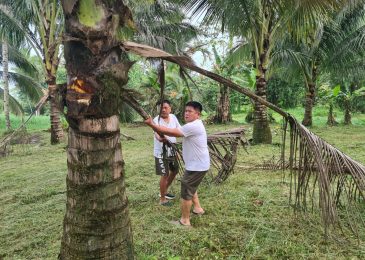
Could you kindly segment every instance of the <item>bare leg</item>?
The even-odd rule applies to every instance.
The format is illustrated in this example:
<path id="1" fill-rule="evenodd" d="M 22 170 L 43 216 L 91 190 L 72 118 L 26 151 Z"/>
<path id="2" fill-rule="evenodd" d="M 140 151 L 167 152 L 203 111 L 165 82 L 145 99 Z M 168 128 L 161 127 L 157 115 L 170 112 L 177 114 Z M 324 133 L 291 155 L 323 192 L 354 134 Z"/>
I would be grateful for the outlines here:
<path id="1" fill-rule="evenodd" d="M 160 181 L 160 202 L 163 203 L 161 202 L 165 202 L 168 200 L 165 197 L 165 196 L 167 192 L 167 186 L 168 176 L 161 176 Z"/>
<path id="2" fill-rule="evenodd" d="M 177 174 L 177 172 L 171 172 L 171 170 L 167 179 L 167 184 L 166 191 L 167 191 L 169 187 L 175 178 Z"/>
<path id="3" fill-rule="evenodd" d="M 182 215 L 180 220 L 182 224 L 187 225 L 191 225 L 190 222 L 190 212 L 192 204 L 192 200 L 187 200 L 181 199 L 181 209 Z"/>
<path id="4" fill-rule="evenodd" d="M 203 213 L 204 211 L 204 210 L 201 206 L 199 200 L 197 192 L 195 192 L 194 196 L 193 194 L 192 202 L 194 206 L 193 212 L 194 210 L 194 212 L 200 214 L 198 213 Z"/>

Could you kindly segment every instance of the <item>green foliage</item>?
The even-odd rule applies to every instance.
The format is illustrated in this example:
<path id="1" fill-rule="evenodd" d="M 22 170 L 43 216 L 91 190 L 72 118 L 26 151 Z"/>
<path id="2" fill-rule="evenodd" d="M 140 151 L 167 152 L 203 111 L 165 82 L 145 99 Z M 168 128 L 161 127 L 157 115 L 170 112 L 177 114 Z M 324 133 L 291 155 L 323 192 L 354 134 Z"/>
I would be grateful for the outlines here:
<path id="1" fill-rule="evenodd" d="M 292 83 L 293 82 L 288 82 L 278 77 L 273 77 L 268 81 L 267 88 L 267 97 L 268 101 L 282 108 L 292 108 L 296 107 L 302 103 L 304 96 L 304 91 L 303 84 L 298 82 Z"/>

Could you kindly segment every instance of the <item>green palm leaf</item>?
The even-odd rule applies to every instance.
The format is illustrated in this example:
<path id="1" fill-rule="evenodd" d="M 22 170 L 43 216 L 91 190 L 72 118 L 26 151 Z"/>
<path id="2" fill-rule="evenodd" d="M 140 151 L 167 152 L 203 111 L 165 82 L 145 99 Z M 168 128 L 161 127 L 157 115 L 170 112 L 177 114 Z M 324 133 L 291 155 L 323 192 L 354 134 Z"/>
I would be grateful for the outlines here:
<path id="1" fill-rule="evenodd" d="M 9 72 L 9 81 L 15 85 L 21 92 L 25 94 L 29 97 L 31 101 L 36 102 L 44 95 L 42 89 L 44 89 L 40 83 L 38 81 L 31 77 L 27 75 L 21 73 Z M 4 71 L 0 71 L 0 77 L 2 77 Z"/>
<path id="2" fill-rule="evenodd" d="M 20 116 L 24 114 L 24 111 L 21 105 L 15 98 L 10 95 L 9 96 L 9 104 L 10 112 L 18 116 Z M 0 89 L 0 99 L 3 100 L 4 98 L 4 91 L 1 87 Z"/>

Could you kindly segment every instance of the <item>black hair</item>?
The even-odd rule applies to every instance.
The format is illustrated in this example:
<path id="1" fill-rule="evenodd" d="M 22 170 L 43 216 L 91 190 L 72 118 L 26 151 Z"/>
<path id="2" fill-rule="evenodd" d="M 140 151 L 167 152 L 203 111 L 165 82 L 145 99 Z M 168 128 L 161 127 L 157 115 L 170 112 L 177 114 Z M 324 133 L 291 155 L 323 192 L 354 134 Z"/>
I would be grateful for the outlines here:
<path id="1" fill-rule="evenodd" d="M 160 103 L 165 104 L 165 103 L 168 104 L 171 108 L 171 102 L 169 100 L 165 99 L 163 100 L 161 101 L 163 102 L 159 101 L 158 101 L 156 105 L 158 106 L 162 104 Z"/>
<path id="2" fill-rule="evenodd" d="M 201 104 L 202 103 L 200 103 L 196 101 L 190 101 L 186 103 L 185 107 L 188 106 L 192 107 L 196 110 L 200 112 L 204 109 L 203 108 Z"/>

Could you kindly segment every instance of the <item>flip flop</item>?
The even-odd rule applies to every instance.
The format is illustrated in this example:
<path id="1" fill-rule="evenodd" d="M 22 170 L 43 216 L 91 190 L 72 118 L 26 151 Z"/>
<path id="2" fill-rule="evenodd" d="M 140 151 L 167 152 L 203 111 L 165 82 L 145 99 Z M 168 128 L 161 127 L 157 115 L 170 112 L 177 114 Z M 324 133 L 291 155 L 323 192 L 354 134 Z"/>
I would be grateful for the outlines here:
<path id="1" fill-rule="evenodd" d="M 160 202 L 161 207 L 162 206 L 166 206 L 167 207 L 173 206 L 173 203 L 171 201 L 167 201 L 165 202 Z"/>
<path id="2" fill-rule="evenodd" d="M 188 229 L 190 229 L 193 227 L 190 225 L 186 225 L 182 223 L 180 219 L 176 221 L 171 221 L 170 223 L 174 225 Z"/>
<path id="3" fill-rule="evenodd" d="M 203 215 L 204 213 L 205 215 L 205 211 L 200 212 L 196 212 L 192 211 L 193 214 L 199 216 Z"/>

